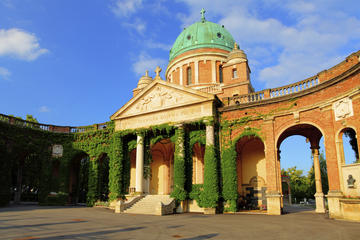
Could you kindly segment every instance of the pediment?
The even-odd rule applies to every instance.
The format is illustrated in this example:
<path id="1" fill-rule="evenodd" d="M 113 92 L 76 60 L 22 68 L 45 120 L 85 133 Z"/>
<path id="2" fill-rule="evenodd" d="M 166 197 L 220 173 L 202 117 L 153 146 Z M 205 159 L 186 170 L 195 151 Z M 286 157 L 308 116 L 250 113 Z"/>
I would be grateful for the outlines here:
<path id="1" fill-rule="evenodd" d="M 170 109 L 194 104 L 203 102 L 212 101 L 216 98 L 213 94 L 205 93 L 175 84 L 169 83 L 162 80 L 155 80 L 145 88 L 137 95 L 133 98 L 115 113 L 111 117 L 112 120 L 125 118 L 127 117 L 151 113 Z"/>

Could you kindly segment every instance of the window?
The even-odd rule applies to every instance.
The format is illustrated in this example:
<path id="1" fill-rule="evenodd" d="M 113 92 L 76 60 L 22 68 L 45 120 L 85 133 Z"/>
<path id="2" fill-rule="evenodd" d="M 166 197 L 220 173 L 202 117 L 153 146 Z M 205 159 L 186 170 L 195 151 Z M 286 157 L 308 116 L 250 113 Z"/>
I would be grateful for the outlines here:
<path id="1" fill-rule="evenodd" d="M 192 71 L 191 67 L 188 67 L 187 70 L 187 85 L 191 85 L 192 83 Z"/>
<path id="2" fill-rule="evenodd" d="M 223 83 L 223 69 L 221 64 L 219 67 L 219 82 L 222 83 Z"/>
<path id="3" fill-rule="evenodd" d="M 237 78 L 238 77 L 237 73 L 237 69 L 236 68 L 232 70 L 232 78 Z"/>

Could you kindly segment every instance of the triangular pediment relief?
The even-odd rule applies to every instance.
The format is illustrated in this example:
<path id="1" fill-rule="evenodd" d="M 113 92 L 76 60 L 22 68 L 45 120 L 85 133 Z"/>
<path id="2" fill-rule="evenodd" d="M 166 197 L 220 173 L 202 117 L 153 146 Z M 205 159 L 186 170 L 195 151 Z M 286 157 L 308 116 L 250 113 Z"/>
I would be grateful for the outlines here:
<path id="1" fill-rule="evenodd" d="M 139 115 L 178 107 L 214 100 L 215 96 L 212 94 L 205 93 L 185 87 L 179 85 L 166 82 L 162 80 L 156 80 L 150 84 L 115 113 L 111 117 L 112 120 L 119 119 L 131 116 Z"/>

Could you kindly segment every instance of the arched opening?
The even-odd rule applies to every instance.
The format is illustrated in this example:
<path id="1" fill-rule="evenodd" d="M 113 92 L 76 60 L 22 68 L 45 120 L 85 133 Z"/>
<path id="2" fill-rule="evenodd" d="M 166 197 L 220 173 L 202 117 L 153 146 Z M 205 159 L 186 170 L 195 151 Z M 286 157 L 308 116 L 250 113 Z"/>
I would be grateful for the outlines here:
<path id="1" fill-rule="evenodd" d="M 90 162 L 89 156 L 85 153 L 81 153 L 77 155 L 71 160 L 70 169 L 69 192 L 69 203 L 76 204 L 85 204 L 88 190 L 88 186 L 89 164 L 89 160 Z"/>
<path id="2" fill-rule="evenodd" d="M 16 157 L 17 159 L 12 167 L 12 187 L 13 195 L 12 197 L 15 203 L 19 203 L 20 201 L 27 202 L 38 202 L 38 195 L 40 186 L 41 178 L 41 160 L 37 153 L 31 152 L 33 153 L 24 153 L 20 154 Z"/>
<path id="3" fill-rule="evenodd" d="M 239 209 L 265 209 L 267 204 L 266 197 L 266 162 L 265 158 L 264 145 L 261 139 L 255 136 L 247 136 L 238 140 L 236 144 L 237 158 L 237 176 L 238 186 L 239 202 L 238 200 Z"/>
<path id="4" fill-rule="evenodd" d="M 359 154 L 357 136 L 355 130 L 351 128 L 346 128 L 341 131 L 340 135 L 342 140 L 342 146 L 343 150 L 342 163 L 345 164 L 351 164 L 359 162 Z"/>
<path id="5" fill-rule="evenodd" d="M 187 70 L 187 85 L 191 85 L 192 83 L 192 71 L 191 67 L 188 67 Z"/>
<path id="6" fill-rule="evenodd" d="M 128 191 L 128 193 L 135 193 L 136 191 L 136 148 L 130 151 L 130 185 Z"/>
<path id="7" fill-rule="evenodd" d="M 151 147 L 151 151 L 152 159 L 150 166 L 151 171 L 149 185 L 149 193 L 152 194 L 169 195 L 172 190 L 173 161 L 174 149 L 173 143 L 168 139 L 163 139 L 158 142 Z"/>
<path id="8" fill-rule="evenodd" d="M 105 152 L 103 155 L 102 153 L 99 159 L 98 179 L 99 199 L 101 201 L 106 201 L 108 200 L 109 190 L 108 183 L 109 185 L 109 160 L 110 160 L 107 154 Z"/>
<path id="9" fill-rule="evenodd" d="M 193 165 L 192 170 L 193 168 L 192 184 L 203 184 L 204 182 L 204 162 L 205 146 L 200 144 L 201 143 L 195 143 L 193 147 L 192 154 Z"/>
<path id="10" fill-rule="evenodd" d="M 288 128 L 282 132 L 277 141 L 277 147 L 278 151 L 277 155 L 278 165 L 277 173 L 278 181 L 283 185 L 279 188 L 283 196 L 281 202 L 283 210 L 288 213 L 300 211 L 315 210 L 319 213 L 325 213 L 325 208 L 324 195 L 327 194 L 328 188 L 326 162 L 323 140 L 321 131 L 315 126 L 308 124 L 300 124 Z M 284 185 L 286 179 L 290 180 Z M 290 183 L 290 189 L 288 185 Z"/>
<path id="11" fill-rule="evenodd" d="M 223 83 L 223 66 L 221 65 L 219 65 L 219 82 L 222 83 Z"/>

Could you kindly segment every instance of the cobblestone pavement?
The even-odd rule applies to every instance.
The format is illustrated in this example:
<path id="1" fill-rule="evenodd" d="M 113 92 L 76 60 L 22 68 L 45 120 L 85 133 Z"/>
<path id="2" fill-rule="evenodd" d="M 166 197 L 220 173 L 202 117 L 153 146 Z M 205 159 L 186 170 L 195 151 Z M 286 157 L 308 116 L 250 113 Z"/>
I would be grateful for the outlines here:
<path id="1" fill-rule="evenodd" d="M 328 219 L 325 215 L 308 212 L 299 212 L 278 216 L 231 214 L 208 215 L 196 214 L 179 214 L 164 216 L 132 215 L 126 214 L 116 214 L 109 210 L 100 208 L 72 207 L 10 206 L 12 207 L 0 208 L 0 239 L 144 239 L 148 240 L 157 239 L 186 239 L 190 240 L 215 239 L 298 239 L 328 239 L 360 239 L 360 223 Z"/>

